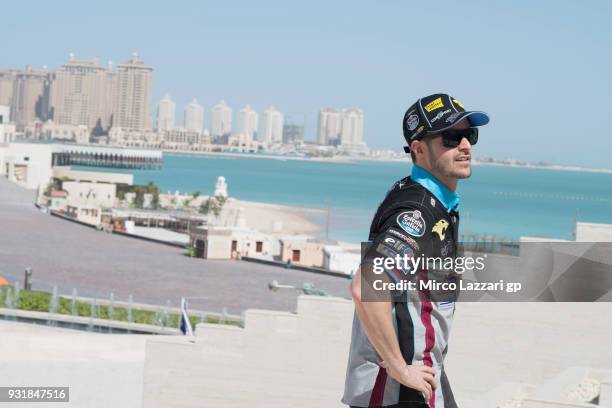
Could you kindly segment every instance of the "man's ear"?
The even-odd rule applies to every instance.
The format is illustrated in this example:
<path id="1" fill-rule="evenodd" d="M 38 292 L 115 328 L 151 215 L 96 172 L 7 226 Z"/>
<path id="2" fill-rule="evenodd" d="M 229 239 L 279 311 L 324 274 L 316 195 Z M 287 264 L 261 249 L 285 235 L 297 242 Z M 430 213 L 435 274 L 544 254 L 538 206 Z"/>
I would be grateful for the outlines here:
<path id="1" fill-rule="evenodd" d="M 420 154 L 424 153 L 423 152 L 422 144 L 421 141 L 417 140 L 415 140 L 411 142 L 410 147 L 411 151 L 415 153 L 415 156 L 417 152 Z"/>

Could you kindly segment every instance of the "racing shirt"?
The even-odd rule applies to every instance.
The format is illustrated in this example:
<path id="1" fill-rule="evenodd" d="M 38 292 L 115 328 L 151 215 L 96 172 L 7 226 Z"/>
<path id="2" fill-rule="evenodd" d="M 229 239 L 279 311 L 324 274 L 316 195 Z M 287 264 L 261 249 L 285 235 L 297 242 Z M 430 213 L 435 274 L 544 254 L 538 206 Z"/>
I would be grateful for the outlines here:
<path id="1" fill-rule="evenodd" d="M 435 369 L 438 387 L 427 405 L 422 394 L 399 383 L 386 374 L 386 370 L 378 365 L 380 359 L 367 337 L 358 317 L 354 316 L 343 403 L 360 407 L 379 407 L 402 403 L 407 403 L 416 407 L 452 408 L 456 405 L 444 367 L 444 358 L 447 352 L 449 337 L 458 291 L 420 289 L 395 292 L 392 298 L 394 326 L 402 354 L 408 365 L 427 365 Z M 363 272 L 371 263 L 372 257 L 406 255 L 413 258 L 454 258 L 456 254 L 459 218 L 457 210 L 459 202 L 458 196 L 425 170 L 414 164 L 411 176 L 401 179 L 394 184 L 378 208 L 371 225 L 369 239 L 371 243 L 362 260 L 362 286 L 363 282 Z M 410 271 L 399 271 L 395 268 L 384 268 L 389 281 L 396 282 L 408 276 L 421 281 L 433 280 L 458 283 L 459 277 L 451 271 L 421 265 Z"/>

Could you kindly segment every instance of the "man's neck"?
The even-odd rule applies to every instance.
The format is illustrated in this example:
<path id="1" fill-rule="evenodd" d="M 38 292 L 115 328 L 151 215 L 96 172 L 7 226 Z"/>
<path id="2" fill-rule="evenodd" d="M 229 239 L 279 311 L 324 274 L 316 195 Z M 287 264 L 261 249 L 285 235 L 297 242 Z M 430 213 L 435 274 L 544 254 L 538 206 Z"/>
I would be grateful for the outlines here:
<path id="1" fill-rule="evenodd" d="M 448 188 L 451 192 L 455 192 L 457 188 L 458 180 L 459 179 L 454 178 L 446 177 L 440 174 L 434 170 L 435 169 L 430 168 L 424 164 L 419 164 L 420 167 L 428 172 Z"/>
<path id="2" fill-rule="evenodd" d="M 412 179 L 427 189 L 438 198 L 439 201 L 443 203 L 448 210 L 456 209 L 459 203 L 459 198 L 456 192 L 451 187 L 457 187 L 457 179 L 450 186 L 434 174 L 430 172 L 425 168 L 415 164 L 412 169 L 411 176 Z M 451 178 L 446 181 L 453 181 Z"/>

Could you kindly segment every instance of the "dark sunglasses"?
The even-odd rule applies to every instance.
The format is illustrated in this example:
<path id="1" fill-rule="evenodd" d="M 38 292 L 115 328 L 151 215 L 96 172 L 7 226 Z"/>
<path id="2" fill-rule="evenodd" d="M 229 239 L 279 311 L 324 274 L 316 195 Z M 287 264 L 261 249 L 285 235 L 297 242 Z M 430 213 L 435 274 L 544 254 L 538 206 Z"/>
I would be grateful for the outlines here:
<path id="1" fill-rule="evenodd" d="M 453 148 L 458 146 L 465 137 L 472 146 L 476 144 L 478 140 L 478 128 L 472 127 L 473 128 L 461 129 L 450 129 L 438 132 L 433 133 L 429 133 L 428 136 L 431 135 L 431 139 L 441 136 L 443 140 L 443 146 L 449 148 Z"/>

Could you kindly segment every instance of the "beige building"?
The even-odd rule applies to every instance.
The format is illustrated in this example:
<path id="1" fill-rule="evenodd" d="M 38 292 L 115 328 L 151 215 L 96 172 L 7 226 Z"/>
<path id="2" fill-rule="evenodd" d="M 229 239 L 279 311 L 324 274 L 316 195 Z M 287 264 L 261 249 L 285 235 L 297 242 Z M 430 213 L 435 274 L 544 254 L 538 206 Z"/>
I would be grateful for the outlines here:
<path id="1" fill-rule="evenodd" d="M 245 256 L 272 259 L 275 238 L 257 231 L 242 227 L 232 227 L 205 225 L 192 228 L 190 232 L 190 246 L 194 248 L 196 257 L 208 259 L 238 259 Z"/>
<path id="2" fill-rule="evenodd" d="M 164 130 L 126 129 L 113 127 L 109 132 L 109 144 L 116 146 L 120 146 L 175 150 L 210 151 L 212 147 L 210 135 L 207 131 L 200 132 L 183 128 L 175 128 Z"/>
<path id="3" fill-rule="evenodd" d="M 248 136 L 249 138 L 254 139 L 258 128 L 258 113 L 252 109 L 250 105 L 246 105 L 244 108 L 239 111 L 238 118 L 238 124 L 236 133 L 242 133 Z"/>
<path id="4" fill-rule="evenodd" d="M 29 139 L 63 141 L 68 141 L 80 144 L 85 144 L 89 143 L 90 135 L 90 129 L 85 125 L 59 124 L 51 120 L 43 122 L 39 121 L 31 122 L 24 127 L 24 135 Z"/>
<path id="5" fill-rule="evenodd" d="M 364 117 L 362 109 L 352 108 L 342 110 L 342 123 L 340 137 L 340 141 L 341 145 L 360 145 L 363 141 L 363 130 L 364 122 L 363 124 Z"/>
<path id="6" fill-rule="evenodd" d="M 176 128 L 174 129 L 170 129 L 161 133 L 164 148 L 169 149 L 183 149 L 181 148 L 189 149 L 189 147 L 206 144 L 206 145 L 210 144 L 210 138 L 209 133 L 182 128 Z"/>
<path id="7" fill-rule="evenodd" d="M 174 101 L 166 94 L 163 99 L 158 102 L 157 111 L 157 121 L 156 126 L 158 131 L 172 129 L 175 127 L 175 121 L 176 105 Z"/>
<path id="8" fill-rule="evenodd" d="M 134 129 L 125 129 L 118 127 L 113 127 L 109 132 L 109 144 L 116 146 L 137 147 L 159 149 L 163 147 L 163 140 L 162 133 L 154 130 Z"/>
<path id="9" fill-rule="evenodd" d="M 17 75 L 19 71 L 15 69 L 0 69 L 0 105 L 7 106 L 11 106 L 12 104 L 13 94 L 16 81 Z M 5 120 L 8 121 L 8 118 Z"/>
<path id="10" fill-rule="evenodd" d="M 15 143 L 11 143 L 6 145 L 0 145 L 0 175 L 21 186 L 29 189 L 46 188 L 52 173 L 52 153 L 55 151 L 53 146 L 45 144 Z"/>
<path id="11" fill-rule="evenodd" d="M 68 62 L 60 66 L 52 76 L 50 98 L 50 109 L 54 122 L 61 125 L 83 125 L 92 130 L 97 125 L 106 130 L 110 125 L 113 112 L 113 104 L 115 88 L 115 76 L 110 70 L 99 65 L 97 59 L 78 60 L 71 54 Z"/>
<path id="12" fill-rule="evenodd" d="M 186 106 L 184 113 L 184 128 L 185 128 L 191 131 L 202 132 L 204 125 L 204 108 L 198 102 L 196 98 L 194 98 L 191 103 Z"/>
<path id="13" fill-rule="evenodd" d="M 339 139 L 342 124 L 341 117 L 338 111 L 332 108 L 328 107 L 320 110 L 318 118 L 318 128 L 317 143 L 320 145 L 326 145 L 334 143 Z"/>
<path id="14" fill-rule="evenodd" d="M 116 184 L 72 181 L 66 181 L 62 183 L 62 190 L 66 192 L 66 207 L 65 214 L 79 221 L 94 225 L 101 225 L 102 208 L 110 208 L 114 206 L 116 202 Z"/>
<path id="15" fill-rule="evenodd" d="M 280 144 L 283 140 L 283 133 L 284 117 L 282 113 L 272 106 L 263 112 L 260 131 L 258 136 L 260 141 L 261 141 L 267 145 Z"/>
<path id="16" fill-rule="evenodd" d="M 284 262 L 307 266 L 322 267 L 324 263 L 324 249 L 326 245 L 325 243 L 312 238 L 310 238 L 299 236 L 293 237 L 285 237 L 280 239 L 281 249 L 281 260 Z"/>
<path id="17" fill-rule="evenodd" d="M 0 105 L 0 143 L 8 143 L 13 142 L 15 138 L 16 129 L 14 124 L 10 122 L 10 106 L 4 105 Z"/>
<path id="18" fill-rule="evenodd" d="M 232 109 L 226 104 L 224 100 L 222 100 L 214 106 L 211 111 L 211 133 L 213 137 L 222 136 L 230 133 L 232 129 Z"/>
<path id="19" fill-rule="evenodd" d="M 17 129 L 21 130 L 25 125 L 38 119 L 44 120 L 47 118 L 49 98 L 49 73 L 45 70 L 35 70 L 28 65 L 24 71 L 19 71 L 16 75 L 11 103 L 11 110 L 13 114 L 12 120 L 16 123 Z"/>
<path id="20" fill-rule="evenodd" d="M 153 67 L 146 65 L 135 52 L 131 59 L 126 63 L 117 65 L 117 90 L 115 108 L 113 119 L 113 126 L 129 129 L 152 129 L 152 77 Z"/>

